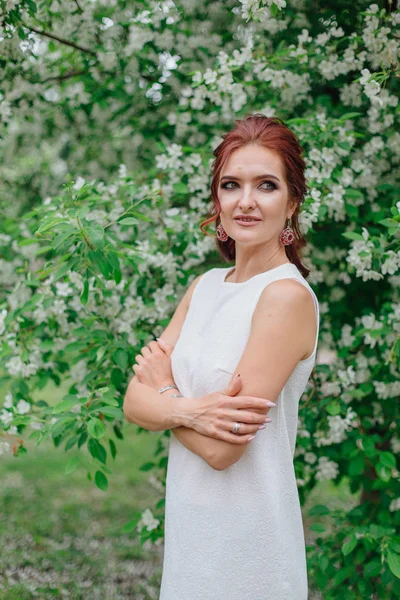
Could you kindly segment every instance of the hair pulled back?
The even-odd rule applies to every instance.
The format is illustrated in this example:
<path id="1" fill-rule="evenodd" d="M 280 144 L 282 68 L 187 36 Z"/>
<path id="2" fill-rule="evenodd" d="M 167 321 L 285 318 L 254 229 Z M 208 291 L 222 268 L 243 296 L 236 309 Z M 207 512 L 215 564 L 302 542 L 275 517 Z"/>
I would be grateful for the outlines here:
<path id="1" fill-rule="evenodd" d="M 303 158 L 303 149 L 296 135 L 277 117 L 267 117 L 261 113 L 247 114 L 244 118 L 235 121 L 235 125 L 233 129 L 222 136 L 223 140 L 213 152 L 215 159 L 212 169 L 212 178 L 211 187 L 212 207 L 205 220 L 200 225 L 201 231 L 206 235 L 211 235 L 203 228 L 214 221 L 217 227 L 220 223 L 221 206 L 218 197 L 218 186 L 222 169 L 233 152 L 250 144 L 258 145 L 278 154 L 283 164 L 283 172 L 288 188 L 290 202 L 297 204 L 291 220 L 291 226 L 295 234 L 295 238 L 292 244 L 284 247 L 289 261 L 297 266 L 303 276 L 308 277 L 310 270 L 302 263 L 301 250 L 307 243 L 300 229 L 298 218 L 301 206 L 308 191 L 305 175 L 306 164 Z M 236 259 L 235 240 L 229 237 L 225 243 L 215 237 L 218 253 L 228 262 Z"/>

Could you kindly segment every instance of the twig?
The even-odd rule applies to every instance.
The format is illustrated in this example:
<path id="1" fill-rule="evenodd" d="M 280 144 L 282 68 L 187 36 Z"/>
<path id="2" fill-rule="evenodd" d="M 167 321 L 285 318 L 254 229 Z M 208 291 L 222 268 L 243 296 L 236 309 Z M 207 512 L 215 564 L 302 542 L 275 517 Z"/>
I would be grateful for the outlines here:
<path id="1" fill-rule="evenodd" d="M 86 74 L 88 70 L 84 70 L 80 71 L 74 71 L 67 73 L 63 75 L 48 77 L 46 79 L 36 82 L 39 83 L 46 83 L 54 80 L 61 81 L 74 77 Z"/>
<path id="2" fill-rule="evenodd" d="M 43 36 L 57 41 L 65 45 L 76 49 L 89 54 L 96 57 L 96 52 L 67 40 L 64 39 L 51 33 L 45 32 L 24 24 L 24 27 L 31 31 Z"/>

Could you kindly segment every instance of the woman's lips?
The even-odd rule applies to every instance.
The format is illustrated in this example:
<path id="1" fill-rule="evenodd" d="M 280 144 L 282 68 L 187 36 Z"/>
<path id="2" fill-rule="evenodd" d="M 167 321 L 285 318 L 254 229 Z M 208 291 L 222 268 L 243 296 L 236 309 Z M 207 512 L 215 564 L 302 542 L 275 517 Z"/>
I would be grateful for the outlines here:
<path id="1" fill-rule="evenodd" d="M 244 227 L 250 227 L 254 226 L 260 222 L 260 221 L 255 220 L 247 221 L 242 221 L 238 219 L 235 219 L 236 222 L 240 225 Z"/>

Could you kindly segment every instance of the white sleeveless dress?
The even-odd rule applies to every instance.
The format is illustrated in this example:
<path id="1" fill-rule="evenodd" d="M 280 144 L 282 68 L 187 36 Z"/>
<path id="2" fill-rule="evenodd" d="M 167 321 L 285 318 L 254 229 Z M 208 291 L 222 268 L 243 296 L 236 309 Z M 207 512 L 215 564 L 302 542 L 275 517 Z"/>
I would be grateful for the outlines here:
<path id="1" fill-rule="evenodd" d="M 198 397 L 227 387 L 243 353 L 249 336 L 253 311 L 264 288 L 270 283 L 281 279 L 294 278 L 307 287 L 314 298 L 318 330 L 312 355 L 298 363 L 269 413 L 272 420 L 248 445 L 242 457 L 227 469 L 218 471 L 209 466 L 206 461 L 186 448 L 171 432 L 166 483 L 164 550 L 163 572 L 159 600 L 307 600 L 308 590 L 304 532 L 293 463 L 298 419 L 298 404 L 315 363 L 319 329 L 319 307 L 316 295 L 294 264 L 286 263 L 264 273 L 259 274 L 242 283 L 224 282 L 225 278 L 232 267 L 211 269 L 204 274 L 196 286 L 180 336 L 171 355 L 171 365 L 176 384 L 183 396 Z"/>

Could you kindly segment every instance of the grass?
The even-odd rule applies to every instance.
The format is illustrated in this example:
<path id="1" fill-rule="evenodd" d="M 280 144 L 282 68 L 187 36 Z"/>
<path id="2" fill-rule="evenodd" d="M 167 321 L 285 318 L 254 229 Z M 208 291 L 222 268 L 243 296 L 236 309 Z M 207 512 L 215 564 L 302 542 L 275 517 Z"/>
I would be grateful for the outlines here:
<path id="1" fill-rule="evenodd" d="M 135 435 L 128 427 L 125 441 L 119 444 L 117 456 L 110 477 L 110 486 L 107 492 L 102 491 L 86 479 L 86 470 L 80 469 L 66 476 L 64 470 L 72 451 L 55 450 L 49 442 L 30 449 L 27 455 L 19 458 L 3 456 L 0 463 L 1 491 L 0 545 L 2 549 L 0 563 L 0 600 L 21 600 L 34 598 L 117 599 L 133 598 L 145 600 L 156 597 L 161 571 L 161 547 L 146 548 L 141 545 L 135 530 L 121 534 L 121 528 L 147 507 L 152 507 L 163 494 L 147 482 L 148 475 L 137 468 L 151 457 L 155 443 L 154 434 Z"/>
<path id="2" fill-rule="evenodd" d="M 55 449 L 50 441 L 37 446 L 31 441 L 25 442 L 29 453 L 19 458 L 4 454 L 0 459 L 0 548 L 0 600 L 20 600 L 66 598 L 76 600 L 149 600 L 158 598 L 162 567 L 162 545 L 142 546 L 135 530 L 125 533 L 121 532 L 122 527 L 148 507 L 152 508 L 163 494 L 148 481 L 149 473 L 138 470 L 141 465 L 151 459 L 159 433 L 136 434 L 136 426 L 127 426 L 124 431 L 125 440 L 118 443 L 118 452 L 115 462 L 106 461 L 112 472 L 109 476 L 109 489 L 105 493 L 86 479 L 86 468 L 79 468 L 69 475 L 65 475 L 65 466 L 77 450 Z M 349 502 L 356 502 L 344 483 L 337 489 L 329 482 L 322 482 L 312 493 L 303 511 L 306 532 L 312 520 L 307 517 L 307 508 L 315 503 L 326 503 L 330 506 L 349 506 Z M 60 398 L 60 389 L 45 393 L 53 398 Z"/>

